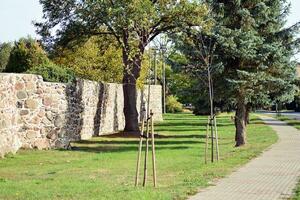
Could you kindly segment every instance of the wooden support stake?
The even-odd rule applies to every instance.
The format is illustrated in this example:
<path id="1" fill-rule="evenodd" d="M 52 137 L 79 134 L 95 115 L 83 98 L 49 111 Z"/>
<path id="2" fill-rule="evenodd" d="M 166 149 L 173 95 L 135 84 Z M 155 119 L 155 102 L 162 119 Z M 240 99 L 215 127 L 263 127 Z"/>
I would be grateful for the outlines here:
<path id="1" fill-rule="evenodd" d="M 145 115 L 143 115 L 142 120 L 140 138 L 138 152 L 137 164 L 136 169 L 135 185 L 136 186 L 138 186 L 139 176 L 140 164 L 142 149 L 143 140 L 144 128 L 145 119 Z"/>
<path id="2" fill-rule="evenodd" d="M 216 145 L 216 158 L 218 162 L 219 160 L 219 148 L 218 137 L 218 133 L 217 126 L 216 115 L 214 118 L 214 127 L 215 131 Z"/>
<path id="3" fill-rule="evenodd" d="M 153 175 L 153 182 L 155 188 L 157 184 L 156 179 L 156 161 L 155 148 L 154 133 L 154 129 L 153 114 L 152 110 L 150 111 L 151 119 L 151 135 L 152 139 L 151 137 L 152 146 L 151 144 L 152 148 L 152 159 Z"/>
<path id="4" fill-rule="evenodd" d="M 144 168 L 144 172 L 143 187 L 145 187 L 147 182 L 147 162 L 148 158 L 149 144 L 149 127 L 150 123 L 149 122 L 150 118 L 148 116 L 147 120 L 146 135 L 146 142 L 145 155 Z"/>
<path id="5" fill-rule="evenodd" d="M 213 164 L 214 160 L 214 137 L 213 122 L 213 118 L 210 117 L 210 123 L 209 123 L 211 134 L 211 161 Z"/>
<path id="6" fill-rule="evenodd" d="M 205 164 L 207 164 L 207 160 L 208 146 L 208 139 L 209 135 L 208 137 L 209 131 L 209 116 L 208 118 L 206 130 L 206 136 L 205 151 Z"/>

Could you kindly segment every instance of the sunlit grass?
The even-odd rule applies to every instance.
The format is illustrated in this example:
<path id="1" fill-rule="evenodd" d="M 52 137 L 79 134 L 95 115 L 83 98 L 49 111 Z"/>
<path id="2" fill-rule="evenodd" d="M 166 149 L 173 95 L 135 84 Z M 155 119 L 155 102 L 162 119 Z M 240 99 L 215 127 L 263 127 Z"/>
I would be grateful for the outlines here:
<path id="1" fill-rule="evenodd" d="M 199 188 L 206 187 L 214 179 L 223 177 L 262 152 L 266 148 L 277 141 L 277 136 L 271 128 L 265 125 L 258 118 L 253 118 L 248 128 L 248 145 L 241 148 L 234 148 L 234 127 L 229 115 L 223 115 L 218 118 L 220 142 L 221 160 L 217 163 L 204 165 L 205 128 L 207 120 L 206 116 L 201 117 L 186 113 L 184 114 L 166 114 L 164 122 L 156 124 L 155 128 L 157 133 L 167 137 L 160 137 L 156 139 L 157 174 L 158 182 L 158 188 L 152 188 L 151 160 L 149 158 L 149 174 L 147 187 L 134 187 L 134 182 L 138 142 L 138 138 L 122 138 L 100 137 L 72 144 L 74 150 L 52 150 L 48 151 L 22 150 L 16 155 L 0 160 L 0 199 L 8 200 L 14 199 L 113 199 L 186 199 L 188 195 L 196 193 Z"/>

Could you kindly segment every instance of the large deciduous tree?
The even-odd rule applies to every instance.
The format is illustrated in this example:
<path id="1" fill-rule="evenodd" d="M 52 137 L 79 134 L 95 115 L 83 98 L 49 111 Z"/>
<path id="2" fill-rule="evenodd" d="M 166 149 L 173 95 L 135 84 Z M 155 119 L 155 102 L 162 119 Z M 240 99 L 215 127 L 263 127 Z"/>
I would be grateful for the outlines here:
<path id="1" fill-rule="evenodd" d="M 176 29 L 184 26 L 197 24 L 198 25 L 203 25 L 203 18 L 207 12 L 207 8 L 199 3 L 201 1 L 177 0 L 88 0 L 83 1 L 79 0 L 67 0 L 63 1 L 53 0 L 39 0 L 43 7 L 44 16 L 45 22 L 36 24 L 40 28 L 39 32 L 47 41 L 51 41 L 49 38 L 51 29 L 56 27 L 58 29 L 55 40 L 64 43 L 76 38 L 84 36 L 91 36 L 105 34 L 112 34 L 118 42 L 122 49 L 123 71 L 124 114 L 125 116 L 125 131 L 138 131 L 138 115 L 136 107 L 136 81 L 140 74 L 141 65 L 144 52 L 147 45 L 157 36 L 161 33 Z"/>

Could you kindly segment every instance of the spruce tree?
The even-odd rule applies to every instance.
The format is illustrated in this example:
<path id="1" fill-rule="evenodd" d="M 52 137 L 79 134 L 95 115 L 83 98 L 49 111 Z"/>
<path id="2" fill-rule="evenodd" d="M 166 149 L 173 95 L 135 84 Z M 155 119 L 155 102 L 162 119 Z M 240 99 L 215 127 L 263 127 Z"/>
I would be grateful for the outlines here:
<path id="1" fill-rule="evenodd" d="M 275 102 L 287 102 L 293 99 L 295 88 L 294 82 L 295 78 L 295 64 L 292 60 L 292 58 L 298 48 L 298 38 L 296 37 L 299 27 L 298 23 L 293 26 L 286 28 L 286 16 L 288 15 L 289 7 L 285 0 L 212 0 L 207 2 L 211 6 L 211 10 L 214 21 L 214 27 L 210 33 L 206 33 L 202 30 L 187 30 L 187 35 L 180 35 L 183 39 L 184 43 L 179 48 L 186 56 L 191 61 L 190 64 L 196 66 L 191 70 L 194 72 L 201 72 L 201 61 L 196 62 L 201 58 L 201 53 L 197 53 L 195 50 L 199 44 L 199 36 L 204 37 L 205 41 L 210 41 L 214 43 L 215 47 L 213 54 L 216 64 L 221 63 L 223 67 L 221 75 L 217 77 L 217 85 L 214 91 L 222 100 L 235 105 L 235 121 L 236 131 L 235 138 L 237 147 L 246 144 L 246 129 L 251 109 L 260 106 L 272 105 Z M 207 49 L 210 42 L 203 42 Z"/>

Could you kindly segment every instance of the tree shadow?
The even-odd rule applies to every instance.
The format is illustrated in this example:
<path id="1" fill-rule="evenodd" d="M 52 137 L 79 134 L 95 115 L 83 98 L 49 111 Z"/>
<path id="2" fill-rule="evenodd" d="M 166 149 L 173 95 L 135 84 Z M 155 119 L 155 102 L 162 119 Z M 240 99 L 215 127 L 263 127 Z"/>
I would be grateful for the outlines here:
<path id="1" fill-rule="evenodd" d="M 260 125 L 258 124 L 264 125 L 279 126 L 283 126 L 296 125 L 300 125 L 300 120 L 299 123 L 297 122 L 288 122 L 288 124 L 284 123 L 276 123 L 281 120 L 273 119 L 266 119 L 262 120 L 256 119 L 252 119 L 251 121 L 250 119 L 250 124 L 255 124 Z M 283 120 L 282 122 L 284 122 Z"/>
<path id="2" fill-rule="evenodd" d="M 93 136 L 98 136 L 100 131 L 101 123 L 101 119 L 103 108 L 104 98 L 105 94 L 104 89 L 104 84 L 100 82 L 99 84 L 98 95 L 97 109 L 94 118 L 94 127 L 93 132 L 94 130 Z"/>
<path id="3" fill-rule="evenodd" d="M 92 153 L 115 153 L 128 152 L 137 151 L 138 149 L 138 142 L 136 146 L 113 146 L 113 145 L 88 147 L 84 146 L 85 147 L 72 147 L 72 151 L 76 151 Z M 187 146 L 157 146 L 156 145 L 155 150 L 181 150 L 191 148 Z M 67 150 L 60 150 L 63 151 L 69 151 Z M 149 149 L 151 152 L 151 147 Z"/>
<path id="4" fill-rule="evenodd" d="M 204 138 L 207 136 L 203 135 L 198 134 L 200 135 L 193 134 L 187 135 L 189 134 L 185 135 L 165 135 L 159 134 L 154 136 L 157 138 L 173 138 L 177 139 L 188 138 Z"/>
<path id="5" fill-rule="evenodd" d="M 66 120 L 66 126 L 65 124 L 66 134 L 67 140 L 70 141 L 80 140 L 81 138 L 80 134 L 82 129 L 83 123 L 82 113 L 84 110 L 84 106 L 82 101 L 83 87 L 84 83 L 83 80 L 79 79 L 68 85 L 67 86 L 66 90 L 67 108 L 67 112 L 65 116 Z"/>
<path id="6" fill-rule="evenodd" d="M 105 140 L 101 141 L 85 140 L 81 140 L 83 141 L 76 142 L 76 144 L 95 145 L 104 145 L 102 146 L 109 145 L 133 145 L 138 144 L 139 140 Z M 168 145 L 187 144 L 192 144 L 203 143 L 203 141 L 191 140 L 162 140 L 156 139 L 155 141 L 155 145 Z"/>
<path id="7" fill-rule="evenodd" d="M 139 138 L 134 139 L 114 138 L 113 141 L 111 137 L 101 136 L 104 140 L 82 140 L 77 142 L 73 144 L 71 150 L 74 151 L 93 152 L 97 153 L 104 152 L 120 152 L 137 151 L 139 142 Z M 184 149 L 191 148 L 190 145 L 200 144 L 204 144 L 204 141 L 196 140 L 190 140 L 193 139 L 202 139 L 206 137 L 203 135 L 156 135 L 155 140 L 156 150 L 164 150 L 166 149 L 171 150 Z M 145 139 L 143 139 L 143 143 L 145 146 Z M 182 140 L 175 140 L 177 139 L 184 139 Z M 168 140 L 170 139 L 176 139 L 174 140 Z M 148 144 L 151 144 L 150 140 Z M 106 138 L 109 140 L 105 140 Z"/>
<path id="8" fill-rule="evenodd" d="M 187 126 L 198 127 L 204 126 L 205 128 L 207 125 L 207 121 L 203 122 L 200 122 L 202 123 L 196 122 L 177 122 L 167 123 L 155 124 L 155 127 L 170 127 L 170 126 L 174 127 Z M 233 123 L 217 123 L 217 125 L 223 127 L 227 126 L 231 126 Z"/>

